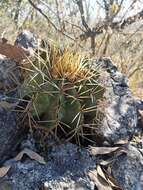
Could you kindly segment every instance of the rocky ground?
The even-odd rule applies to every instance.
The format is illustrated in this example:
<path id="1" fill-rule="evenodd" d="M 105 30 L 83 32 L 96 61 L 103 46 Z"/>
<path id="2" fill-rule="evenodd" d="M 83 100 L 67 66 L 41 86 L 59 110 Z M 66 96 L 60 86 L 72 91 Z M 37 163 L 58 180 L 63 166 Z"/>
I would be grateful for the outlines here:
<path id="1" fill-rule="evenodd" d="M 20 102 L 20 98 L 15 87 L 15 83 L 9 80 L 9 75 L 5 75 L 8 63 L 10 67 L 13 63 L 10 58 L 0 57 L 0 67 L 1 75 L 0 81 L 2 82 L 0 94 L 0 139 L 0 162 L 1 166 L 0 171 L 0 190 L 143 190 L 143 155 L 142 132 L 143 128 L 141 111 L 143 108 L 143 102 L 133 97 L 127 83 L 127 79 L 124 75 L 120 73 L 110 59 L 106 58 L 93 61 L 93 66 L 100 64 L 104 71 L 103 83 L 106 87 L 105 98 L 106 96 L 106 103 L 104 117 L 101 127 L 96 131 L 98 138 L 97 143 L 90 146 L 79 147 L 79 146 L 70 142 L 66 142 L 62 144 L 57 143 L 55 139 L 48 137 L 46 143 L 49 145 L 54 143 L 45 150 L 38 148 L 40 147 L 31 133 L 27 128 L 19 126 L 19 116 L 14 110 Z M 17 80 L 22 80 L 18 74 Z M 6 67 L 2 67 L 6 61 Z M 23 42 L 27 45 L 26 41 Z M 16 62 L 14 62 L 14 68 Z"/>

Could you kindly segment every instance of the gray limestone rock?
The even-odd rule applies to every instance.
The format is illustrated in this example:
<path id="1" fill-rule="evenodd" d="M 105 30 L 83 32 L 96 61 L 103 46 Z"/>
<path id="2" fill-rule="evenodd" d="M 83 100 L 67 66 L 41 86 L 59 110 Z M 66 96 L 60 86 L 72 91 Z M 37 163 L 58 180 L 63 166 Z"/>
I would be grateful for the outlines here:
<path id="1" fill-rule="evenodd" d="M 16 161 L 12 159 L 6 162 L 5 164 L 11 164 L 12 162 L 11 168 L 6 176 L 0 180 L 0 190 L 6 189 L 11 190 L 42 190 L 40 189 L 49 190 L 94 190 L 95 188 L 94 184 L 88 177 L 86 173 L 90 170 L 95 169 L 96 165 L 96 159 L 90 156 L 86 149 L 82 149 L 75 145 L 69 143 L 61 145 L 53 146 L 51 151 L 48 152 L 46 157 L 47 165 L 42 165 L 36 161 L 30 159 L 26 157 L 21 161 Z M 102 124 L 98 129 L 98 134 L 103 137 L 104 140 L 110 143 L 115 143 L 119 140 L 128 139 L 130 140 L 136 131 L 137 123 L 137 105 L 128 86 L 126 77 L 118 71 L 116 66 L 112 63 L 110 59 L 101 59 L 92 63 L 102 65 L 104 71 L 104 78 L 103 82 L 106 88 L 105 96 L 106 102 L 104 113 L 104 118 Z M 13 157 L 18 146 L 25 136 L 26 132 L 24 128 L 19 128 L 17 124 L 18 120 L 17 114 L 14 110 L 18 103 L 17 91 L 9 91 L 16 88 L 21 81 L 21 73 L 15 62 L 5 58 L 0 60 L 0 139 L 0 165 L 8 158 Z M 143 175 L 143 161 L 141 152 L 133 146 L 127 146 L 127 153 L 118 156 L 112 166 L 112 171 L 113 175 L 119 184 L 121 186 L 126 190 L 139 190 L 143 189 L 142 183 Z M 15 45 L 23 47 L 30 50 L 36 48 L 36 42 L 33 34 L 27 31 L 23 31 L 18 37 L 15 43 Z M 24 146 L 31 146 L 31 142 L 28 144 L 24 144 Z M 11 76 L 14 76 L 15 81 L 11 80 Z M 14 82 L 18 80 L 18 84 Z"/>
<path id="2" fill-rule="evenodd" d="M 126 153 L 124 154 L 122 154 L 116 158 L 111 167 L 112 169 L 113 176 L 121 187 L 125 190 L 142 190 L 143 188 L 143 155 L 141 151 L 133 146 L 130 145 L 126 147 Z"/>
<path id="3" fill-rule="evenodd" d="M 2 90 L 7 91 L 12 90 L 18 87 L 20 84 L 22 80 L 22 75 L 21 70 L 17 63 L 14 61 L 4 57 L 0 58 L 0 90 Z"/>
<path id="4" fill-rule="evenodd" d="M 13 156 L 17 147 L 26 135 L 26 131 L 24 127 L 22 127 L 18 126 L 18 116 L 15 110 L 14 110 L 17 104 L 16 97 L 16 92 L 11 93 L 7 94 L 7 95 L 1 92 L 0 93 L 0 164 L 1 164 L 7 159 Z M 11 97 L 7 96 L 10 95 L 11 95 Z"/>
<path id="5" fill-rule="evenodd" d="M 25 129 L 23 128 L 18 127 L 18 116 L 15 110 L 15 109 L 19 102 L 19 97 L 17 91 L 18 86 L 20 85 L 21 79 L 21 73 L 19 68 L 16 62 L 7 58 L 3 57 L 1 58 L 0 59 L 0 164 L 4 162 L 7 158 L 11 157 L 14 154 L 17 147 L 18 146 L 25 135 Z"/>
<path id="6" fill-rule="evenodd" d="M 31 49 L 29 48 L 34 49 L 35 49 L 36 46 L 37 48 L 37 40 L 35 35 L 31 32 L 27 30 L 23 30 L 17 37 L 15 43 L 15 45 L 20 46 L 26 49 Z"/>
<path id="7" fill-rule="evenodd" d="M 77 146 L 70 143 L 66 143 L 68 144 L 54 146 L 51 151 L 47 154 L 47 164 L 45 165 L 40 164 L 36 161 L 30 160 L 29 158 L 25 158 L 25 161 L 14 162 L 10 161 L 13 163 L 11 168 L 4 180 L 9 182 L 11 185 L 11 190 L 34 190 L 38 189 L 39 190 L 43 188 L 50 190 L 87 190 L 94 190 L 94 185 L 92 181 L 90 181 L 86 173 L 88 171 L 96 167 L 96 159 L 91 157 L 86 149 L 82 149 Z"/>
<path id="8" fill-rule="evenodd" d="M 109 58 L 105 58 L 94 63 L 101 65 L 104 70 L 104 79 L 103 81 L 106 91 L 104 95 L 106 100 L 106 105 L 104 111 L 104 115 L 105 115 L 101 126 L 98 131 L 99 134 L 105 138 L 103 139 L 107 141 L 110 143 L 115 143 L 120 140 L 128 139 L 132 138 L 132 137 L 135 132 L 137 125 L 137 110 L 134 98 L 129 88 L 127 83 L 127 79 L 122 73 L 118 72 L 117 68 L 112 62 Z"/>

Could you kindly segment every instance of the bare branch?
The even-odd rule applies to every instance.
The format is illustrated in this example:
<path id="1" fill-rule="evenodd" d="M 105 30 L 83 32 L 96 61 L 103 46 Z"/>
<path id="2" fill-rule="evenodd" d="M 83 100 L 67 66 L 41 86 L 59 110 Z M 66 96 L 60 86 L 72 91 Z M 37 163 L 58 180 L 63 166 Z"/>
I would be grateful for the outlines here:
<path id="1" fill-rule="evenodd" d="M 33 7 L 43 16 L 54 29 L 58 32 L 69 38 L 71 40 L 75 41 L 76 43 L 76 39 L 73 38 L 67 34 L 63 32 L 63 31 L 56 27 L 56 26 L 49 18 L 44 12 L 43 14 L 43 11 L 38 7 L 30 0 L 27 1 L 33 6 L 31 7 Z"/>
<path id="2" fill-rule="evenodd" d="M 60 16 L 59 7 L 58 0 L 55 0 L 56 8 L 57 16 L 60 27 L 61 31 L 63 29 L 61 20 Z"/>
<path id="3" fill-rule="evenodd" d="M 87 32 L 91 32 L 91 29 L 88 25 L 85 19 L 84 11 L 83 4 L 82 0 L 76 0 L 76 2 L 78 6 L 81 16 L 82 24 L 85 28 Z"/>
<path id="4" fill-rule="evenodd" d="M 18 0 L 17 2 L 16 9 L 14 17 L 14 21 L 16 25 L 18 24 L 18 20 L 20 11 L 20 7 L 22 2 L 22 0 Z"/>
<path id="5" fill-rule="evenodd" d="M 127 20 L 126 18 L 122 24 L 121 23 L 121 28 L 125 28 L 124 27 L 133 23 L 139 20 L 143 19 L 143 10 L 141 11 L 135 15 L 127 18 Z"/>

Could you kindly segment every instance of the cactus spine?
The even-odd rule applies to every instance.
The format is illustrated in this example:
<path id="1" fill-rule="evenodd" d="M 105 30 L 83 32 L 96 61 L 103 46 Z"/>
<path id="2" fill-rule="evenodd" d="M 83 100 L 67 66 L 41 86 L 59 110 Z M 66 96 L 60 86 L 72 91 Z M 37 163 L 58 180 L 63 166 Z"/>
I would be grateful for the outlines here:
<path id="1" fill-rule="evenodd" d="M 33 79 L 28 82 L 32 94 L 35 93 L 35 98 L 33 106 L 32 111 L 34 117 L 40 118 L 40 121 L 44 127 L 50 130 L 55 128 L 60 125 L 65 126 L 64 128 L 67 136 L 82 132 L 83 130 L 82 126 L 85 124 L 94 124 L 96 116 L 98 104 L 98 100 L 102 99 L 104 91 L 103 87 L 98 83 L 99 72 L 91 67 L 91 61 L 86 58 L 82 58 L 80 54 L 76 53 L 72 53 L 66 49 L 62 54 L 55 52 L 50 59 L 46 59 L 46 61 L 41 58 L 39 62 L 39 56 L 36 62 L 32 64 L 32 68 L 36 77 L 30 77 Z"/>

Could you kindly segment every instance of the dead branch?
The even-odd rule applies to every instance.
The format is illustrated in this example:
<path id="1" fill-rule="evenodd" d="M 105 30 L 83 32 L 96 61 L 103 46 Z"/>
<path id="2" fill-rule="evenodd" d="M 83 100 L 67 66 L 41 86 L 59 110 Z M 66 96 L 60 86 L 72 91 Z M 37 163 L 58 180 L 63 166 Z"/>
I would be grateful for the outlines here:
<path id="1" fill-rule="evenodd" d="M 72 37 L 65 33 L 60 29 L 56 27 L 56 26 L 49 18 L 42 10 L 38 7 L 30 0 L 28 0 L 28 1 L 34 9 L 36 9 L 48 22 L 56 31 L 62 34 L 71 40 L 76 42 L 76 39 L 72 38 Z"/>

